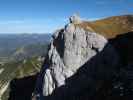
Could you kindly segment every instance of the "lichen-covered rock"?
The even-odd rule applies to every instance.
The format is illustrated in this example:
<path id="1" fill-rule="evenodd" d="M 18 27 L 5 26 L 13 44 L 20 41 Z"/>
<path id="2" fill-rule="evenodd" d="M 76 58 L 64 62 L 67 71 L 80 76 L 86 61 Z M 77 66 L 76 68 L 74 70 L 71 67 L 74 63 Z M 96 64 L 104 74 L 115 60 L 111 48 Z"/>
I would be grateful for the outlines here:
<path id="1" fill-rule="evenodd" d="M 69 23 L 69 24 L 65 26 L 66 27 L 62 29 L 57 31 L 53 36 L 48 53 L 39 77 L 38 76 L 37 88 L 39 88 L 40 89 L 36 89 L 36 94 L 39 94 L 39 100 L 47 99 L 47 97 L 48 97 L 54 93 L 58 88 L 65 87 L 60 91 L 64 91 L 59 95 L 61 95 L 60 100 L 63 100 L 62 95 L 63 92 L 68 98 L 68 94 L 75 94 L 77 95 L 80 90 L 84 89 L 89 87 L 95 89 L 99 86 L 95 85 L 97 84 L 97 80 L 95 79 L 102 80 L 112 77 L 115 72 L 113 72 L 117 65 L 118 67 L 118 62 L 119 58 L 113 47 L 112 47 L 104 37 L 96 33 L 87 31 L 77 26 L 72 23 Z M 75 84 L 74 86 L 73 82 L 74 80 L 70 77 L 72 77 L 77 73 L 79 73 L 78 78 L 76 78 Z M 68 82 L 66 81 L 70 79 L 72 80 L 72 85 L 69 86 L 69 80 Z M 68 84 L 68 86 L 72 88 L 66 88 Z M 73 16 L 71 19 L 73 22 Z"/>

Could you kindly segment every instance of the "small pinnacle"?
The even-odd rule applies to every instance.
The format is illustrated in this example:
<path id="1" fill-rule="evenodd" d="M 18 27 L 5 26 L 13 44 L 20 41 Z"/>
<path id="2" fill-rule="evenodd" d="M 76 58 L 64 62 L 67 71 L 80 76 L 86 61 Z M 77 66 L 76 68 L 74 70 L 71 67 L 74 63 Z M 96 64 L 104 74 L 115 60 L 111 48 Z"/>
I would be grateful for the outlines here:
<path id="1" fill-rule="evenodd" d="M 70 23 L 77 24 L 81 23 L 81 20 L 78 14 L 75 14 L 69 18 Z"/>

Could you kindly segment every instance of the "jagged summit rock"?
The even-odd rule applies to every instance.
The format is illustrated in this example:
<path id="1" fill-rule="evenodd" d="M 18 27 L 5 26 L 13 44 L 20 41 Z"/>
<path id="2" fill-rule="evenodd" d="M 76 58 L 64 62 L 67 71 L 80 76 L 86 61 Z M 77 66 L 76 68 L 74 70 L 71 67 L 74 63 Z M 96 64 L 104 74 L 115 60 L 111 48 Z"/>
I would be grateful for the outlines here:
<path id="1" fill-rule="evenodd" d="M 69 22 L 75 24 L 80 24 L 82 22 L 78 14 L 75 14 L 69 18 Z"/>
<path id="2" fill-rule="evenodd" d="M 40 100 L 54 100 L 56 96 L 56 100 L 68 100 L 68 97 L 75 96 L 81 93 L 85 89 L 90 88 L 89 92 L 94 92 L 97 87 L 97 82 L 100 82 L 97 80 L 103 80 L 112 77 L 115 72 L 113 72 L 113 70 L 118 64 L 119 58 L 114 49 L 111 45 L 109 45 L 107 40 L 102 36 L 96 33 L 87 31 L 71 23 L 77 23 L 81 22 L 78 16 L 72 16 L 70 19 L 70 24 L 66 25 L 63 29 L 56 31 L 50 44 L 47 56 L 42 67 L 42 69 L 38 78 L 36 91 L 35 92 Z"/>

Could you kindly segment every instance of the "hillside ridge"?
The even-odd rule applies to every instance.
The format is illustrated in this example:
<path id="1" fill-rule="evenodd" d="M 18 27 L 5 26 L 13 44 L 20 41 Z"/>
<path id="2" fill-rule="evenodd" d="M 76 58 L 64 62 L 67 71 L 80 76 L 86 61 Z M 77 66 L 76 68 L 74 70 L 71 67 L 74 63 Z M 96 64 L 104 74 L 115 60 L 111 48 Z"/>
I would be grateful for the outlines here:
<path id="1" fill-rule="evenodd" d="M 100 34 L 104 36 L 109 39 L 114 38 L 118 35 L 133 31 L 133 15 L 125 15 L 121 16 L 114 16 L 98 20 L 94 21 L 84 21 L 80 24 L 77 25 L 83 28 L 88 31 L 92 31 Z"/>

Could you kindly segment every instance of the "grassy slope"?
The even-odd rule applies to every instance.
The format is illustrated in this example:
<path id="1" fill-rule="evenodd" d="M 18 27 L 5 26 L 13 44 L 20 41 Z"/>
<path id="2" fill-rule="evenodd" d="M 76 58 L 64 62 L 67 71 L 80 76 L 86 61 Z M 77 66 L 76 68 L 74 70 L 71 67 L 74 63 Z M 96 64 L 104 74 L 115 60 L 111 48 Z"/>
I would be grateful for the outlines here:
<path id="1" fill-rule="evenodd" d="M 133 31 L 133 15 L 125 15 L 121 16 L 116 16 L 103 19 L 91 22 L 85 21 L 82 23 L 77 26 L 79 26 L 89 31 L 93 31 L 101 34 L 107 38 L 113 38 L 120 34 L 126 33 L 132 31 Z"/>
<path id="2" fill-rule="evenodd" d="M 23 61 L 15 62 L 11 62 L 7 63 L 2 66 L 0 66 L 0 68 L 4 68 L 4 70 L 0 75 L 0 88 L 8 82 L 15 78 L 20 78 L 36 74 L 37 73 L 38 73 L 41 66 L 41 64 L 42 62 L 37 60 L 37 58 L 29 58 L 31 59 L 27 59 Z M 7 90 L 3 96 L 2 95 L 2 100 L 7 100 L 8 96 L 9 89 L 7 89 Z"/>

